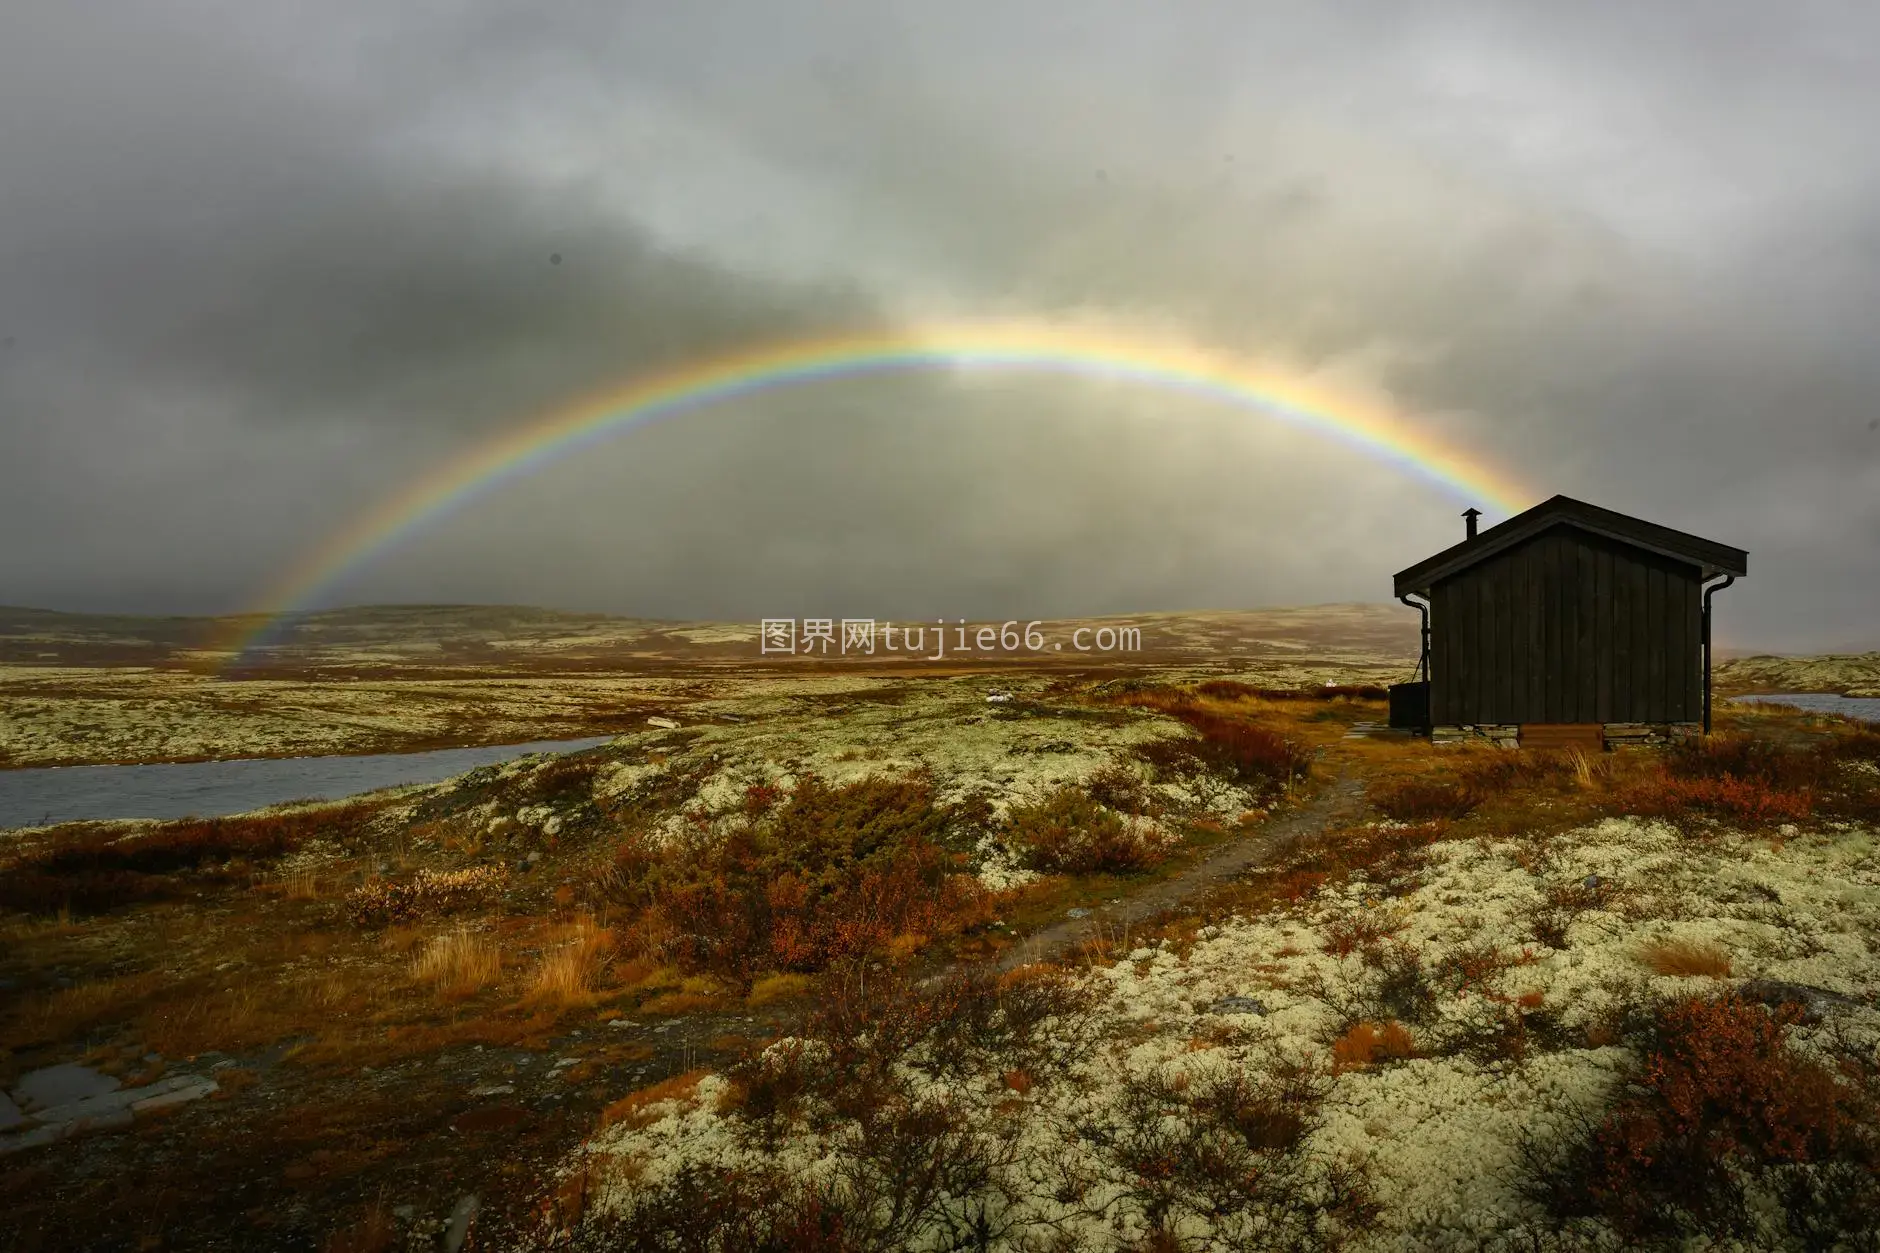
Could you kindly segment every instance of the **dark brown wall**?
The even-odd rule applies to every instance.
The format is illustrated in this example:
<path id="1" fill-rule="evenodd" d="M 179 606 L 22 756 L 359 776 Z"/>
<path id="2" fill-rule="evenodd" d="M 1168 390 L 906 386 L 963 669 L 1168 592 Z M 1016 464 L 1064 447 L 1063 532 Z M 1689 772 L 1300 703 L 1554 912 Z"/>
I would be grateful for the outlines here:
<path id="1" fill-rule="evenodd" d="M 1702 715 L 1699 569 L 1569 527 L 1559 527 L 1439 583 L 1431 589 L 1431 717 L 1435 724 L 1643 722 L 1699 721 Z"/>

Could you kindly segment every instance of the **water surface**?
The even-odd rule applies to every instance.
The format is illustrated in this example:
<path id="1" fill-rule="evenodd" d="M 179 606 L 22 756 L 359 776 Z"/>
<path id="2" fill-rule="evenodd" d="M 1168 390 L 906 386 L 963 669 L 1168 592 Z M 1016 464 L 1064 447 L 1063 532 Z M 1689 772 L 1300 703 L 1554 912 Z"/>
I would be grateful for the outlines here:
<path id="1" fill-rule="evenodd" d="M 292 800 L 336 799 L 393 786 L 438 782 L 472 769 L 534 753 L 568 752 L 609 742 L 604 736 L 395 754 L 230 760 L 173 764 L 74 766 L 0 771 L 0 828 L 94 819 L 207 817 L 226 816 Z"/>
<path id="2" fill-rule="evenodd" d="M 1850 697 L 1837 694 L 1814 693 L 1735 696 L 1729 699 L 1746 702 L 1783 704 L 1814 712 L 1836 714 L 1865 721 L 1880 723 L 1880 698 Z"/>

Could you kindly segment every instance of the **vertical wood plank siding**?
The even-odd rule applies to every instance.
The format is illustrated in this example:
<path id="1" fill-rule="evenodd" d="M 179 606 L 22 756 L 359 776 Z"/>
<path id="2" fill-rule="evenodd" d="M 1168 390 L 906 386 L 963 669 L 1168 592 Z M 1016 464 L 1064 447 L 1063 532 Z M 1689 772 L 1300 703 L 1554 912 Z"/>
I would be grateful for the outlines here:
<path id="1" fill-rule="evenodd" d="M 1691 721 L 1701 716 L 1700 581 L 1696 567 L 1563 525 L 1438 583 L 1431 590 L 1431 714 L 1437 724 L 1641 722 Z"/>

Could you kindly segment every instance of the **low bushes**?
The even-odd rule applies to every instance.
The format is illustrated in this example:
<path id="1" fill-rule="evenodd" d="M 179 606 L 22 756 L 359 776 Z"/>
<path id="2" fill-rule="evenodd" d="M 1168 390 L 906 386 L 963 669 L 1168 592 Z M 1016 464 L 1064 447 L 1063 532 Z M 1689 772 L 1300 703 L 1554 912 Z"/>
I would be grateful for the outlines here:
<path id="1" fill-rule="evenodd" d="M 363 926 L 380 926 L 413 921 L 479 903 L 504 882 L 505 874 L 499 866 L 481 865 L 453 871 L 420 870 L 409 879 L 372 881 L 353 890 L 347 897 L 347 912 L 353 923 Z"/>
<path id="2" fill-rule="evenodd" d="M 1143 1249 L 1179 1249 L 1189 1247 L 1177 1234 L 1200 1217 L 1211 1221 L 1218 1234 L 1209 1247 L 1314 1249 L 1339 1247 L 1373 1221 L 1377 1210 L 1364 1191 L 1362 1172 L 1340 1163 L 1317 1160 L 1306 1147 L 1328 1087 L 1324 1073 L 1282 1064 L 1266 1074 L 1237 1071 L 1190 1083 L 1185 1076 L 1140 1075 L 1127 1084 L 1116 1125 L 1082 1129 L 1088 1146 L 1124 1167 L 1125 1188 L 1151 1234 Z"/>
<path id="3" fill-rule="evenodd" d="M 1119 703 L 1153 710 L 1179 720 L 1195 732 L 1195 737 L 1174 737 L 1144 744 L 1136 751 L 1162 777 L 1179 777 L 1205 770 L 1265 792 L 1283 791 L 1310 774 L 1313 757 L 1310 748 L 1245 717 L 1220 713 L 1203 706 L 1196 693 L 1222 700 L 1269 694 L 1226 679 L 1204 684 L 1193 692 L 1178 688 L 1133 684 L 1116 687 L 1107 698 Z"/>
<path id="4" fill-rule="evenodd" d="M 1801 1011 L 1792 1005 L 1775 1012 L 1731 997 L 1674 1001 L 1651 1014 L 1635 1044 L 1640 1060 L 1633 1083 L 1610 1109 L 1549 1162 L 1535 1145 L 1528 1145 L 1534 1192 L 1559 1218 L 1601 1217 L 1627 1242 L 1696 1236 L 1811 1248 L 1846 1247 L 1848 1237 L 1869 1239 L 1880 1226 L 1880 1127 L 1876 1126 L 1874 1074 L 1852 1058 L 1843 1072 L 1798 1053 L 1786 1036 Z"/>
<path id="5" fill-rule="evenodd" d="M 1246 721 L 1191 708 L 1176 708 L 1170 712 L 1197 733 L 1194 738 L 1169 738 L 1142 745 L 1137 752 L 1163 776 L 1178 776 L 1204 770 L 1269 794 L 1283 790 L 1310 774 L 1312 756 L 1309 748 L 1267 728 Z"/>
<path id="6" fill-rule="evenodd" d="M 1082 874 L 1100 873 L 1125 874 L 1151 868 L 1165 859 L 1166 848 L 1152 824 L 1129 821 L 1099 803 L 1085 790 L 1067 786 L 1032 804 L 1013 807 L 1002 836 L 1024 867 L 1045 873 Z"/>
<path id="7" fill-rule="evenodd" d="M 212 870 L 231 862 L 260 863 L 291 853 L 315 837 L 341 842 L 358 836 L 379 807 L 364 803 L 295 812 L 179 821 L 121 836 L 114 828 L 81 824 L 51 830 L 29 851 L 0 866 L 0 908 L 49 913 L 66 907 L 78 912 L 100 912 L 173 894 L 178 888 L 172 877 L 185 872 Z"/>
<path id="8" fill-rule="evenodd" d="M 1862 728 L 1837 733 L 1810 745 L 1780 743 L 1746 735 L 1718 735 L 1685 742 L 1667 754 L 1658 772 L 1621 793 L 1625 812 L 1674 820 L 1690 814 L 1753 827 L 1802 822 L 1815 815 L 1860 821 L 1880 818 L 1880 773 L 1873 766 L 1880 758 L 1880 733 Z"/>
<path id="9" fill-rule="evenodd" d="M 1388 690 L 1382 686 L 1365 685 L 1326 684 L 1316 687 L 1284 688 L 1263 688 L 1232 680 L 1210 680 L 1197 685 L 1194 690 L 1198 695 L 1219 700 L 1250 699 L 1312 701 L 1327 701 L 1337 699 L 1348 699 L 1381 701 L 1388 699 Z"/>
<path id="10" fill-rule="evenodd" d="M 1128 1077 L 1116 1109 L 1092 1112 L 1062 1126 L 1063 1142 L 1046 1148 L 1020 1139 L 1035 1118 L 1050 1118 L 1056 1089 L 1098 1052 L 1100 1011 L 1089 983 L 1050 969 L 951 975 L 927 986 L 846 966 L 804 1036 L 779 1043 L 732 1068 L 714 1099 L 728 1151 L 683 1162 L 660 1182 L 623 1189 L 589 1234 L 609 1247 L 680 1250 L 787 1249 L 848 1250 L 1086 1247 L 1071 1232 L 1147 1227 L 1154 1248 L 1190 1247 L 1174 1233 L 1213 1228 L 1207 1247 L 1331 1248 L 1372 1222 L 1358 1169 L 1319 1158 L 1308 1147 L 1328 1085 L 1324 1069 L 1284 1065 L 1199 1078 L 1158 1073 Z M 651 1117 L 653 1097 L 697 1103 L 689 1077 L 621 1103 L 613 1116 L 629 1128 Z M 991 1112 L 953 1096 L 960 1080 L 988 1078 L 1006 1095 Z M 788 1158 L 812 1145 L 817 1168 L 789 1167 Z M 601 1153 L 631 1153 L 632 1143 L 617 1136 Z"/>
<path id="11" fill-rule="evenodd" d="M 1626 790 L 1619 800 L 1624 813 L 1673 820 L 1701 816 L 1747 826 L 1767 826 L 1804 821 L 1814 812 L 1814 796 L 1810 790 L 1786 790 L 1763 778 L 1726 775 L 1687 777 L 1668 769 Z"/>
<path id="12" fill-rule="evenodd" d="M 1376 809 L 1387 817 L 1397 821 L 1416 822 L 1464 817 L 1480 804 L 1480 797 L 1459 782 L 1435 779 L 1410 778 L 1382 781 L 1368 789 L 1367 798 Z"/>
<path id="13" fill-rule="evenodd" d="M 524 795 L 539 802 L 564 801 L 578 794 L 584 798 L 590 794 L 594 778 L 605 760 L 600 754 L 579 753 L 555 756 L 523 777 L 519 791 Z"/>
<path id="14" fill-rule="evenodd" d="M 784 802 L 772 804 L 719 837 L 705 833 L 662 849 L 641 836 L 624 840 L 599 885 L 611 900 L 639 910 L 629 932 L 629 943 L 692 971 L 706 970 L 741 979 L 765 970 L 815 971 L 845 958 L 909 947 L 971 927 L 988 917 L 985 893 L 957 856 L 939 844 L 954 816 L 936 802 L 926 780 L 865 780 L 837 788 L 806 777 Z"/>

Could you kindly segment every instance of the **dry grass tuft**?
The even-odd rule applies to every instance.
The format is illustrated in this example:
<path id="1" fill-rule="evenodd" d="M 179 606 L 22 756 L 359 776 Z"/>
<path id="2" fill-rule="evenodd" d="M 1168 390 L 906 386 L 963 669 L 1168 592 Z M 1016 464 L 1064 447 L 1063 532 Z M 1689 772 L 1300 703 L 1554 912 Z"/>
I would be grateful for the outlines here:
<path id="1" fill-rule="evenodd" d="M 359 1218 L 329 1235 L 322 1245 L 322 1253 L 390 1253 L 397 1245 L 398 1232 L 395 1217 L 382 1201 L 373 1204 Z"/>
<path id="2" fill-rule="evenodd" d="M 597 925 L 591 917 L 583 916 L 562 929 L 564 934 L 559 946 L 544 954 L 531 978 L 528 993 L 529 1000 L 565 1005 L 585 1004 L 592 999 L 595 985 L 614 944 L 613 932 Z"/>
<path id="3" fill-rule="evenodd" d="M 1732 963 L 1729 955 L 1715 945 L 1690 941 L 1665 940 L 1651 943 L 1641 950 L 1640 960 L 1658 974 L 1664 976 L 1726 978 L 1732 973 Z"/>
<path id="4" fill-rule="evenodd" d="M 430 939 L 412 961 L 412 972 L 414 977 L 449 995 L 470 995 L 497 981 L 501 972 L 501 951 L 494 942 L 466 928 L 456 928 Z"/>
<path id="5" fill-rule="evenodd" d="M 814 977 L 799 973 L 783 973 L 762 976 L 754 980 L 746 999 L 746 1005 L 753 1008 L 788 1000 L 808 994 L 815 986 Z"/>

